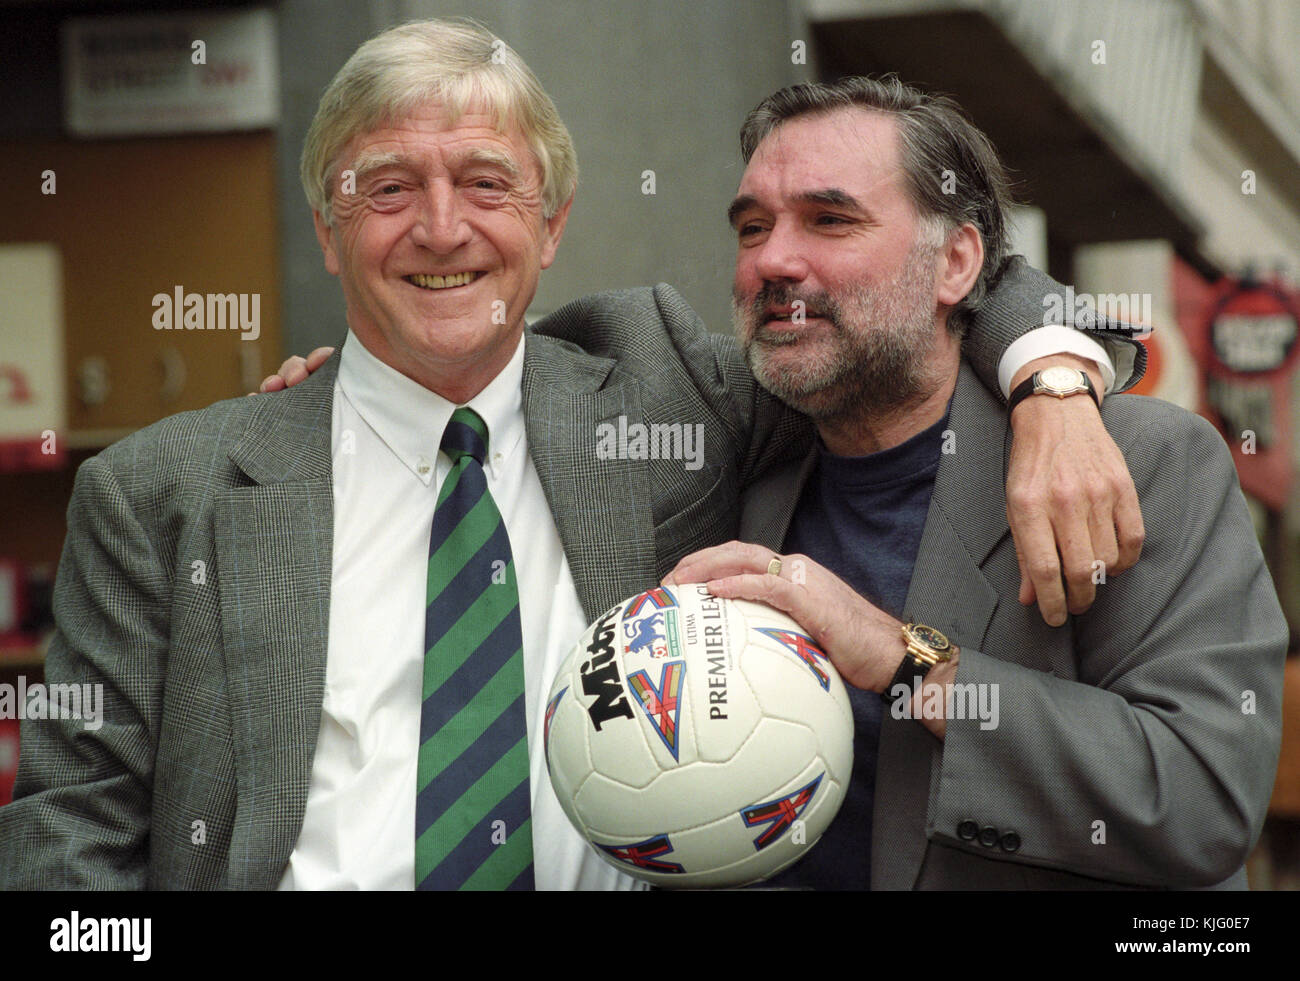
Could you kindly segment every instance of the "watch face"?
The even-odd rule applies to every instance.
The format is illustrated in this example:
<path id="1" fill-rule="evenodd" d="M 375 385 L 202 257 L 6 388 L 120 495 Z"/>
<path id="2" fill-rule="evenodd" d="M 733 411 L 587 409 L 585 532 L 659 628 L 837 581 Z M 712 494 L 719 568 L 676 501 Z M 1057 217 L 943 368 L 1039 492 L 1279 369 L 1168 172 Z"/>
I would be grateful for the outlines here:
<path id="1" fill-rule="evenodd" d="M 1080 390 L 1084 387 L 1084 375 L 1080 370 L 1064 366 L 1054 366 L 1039 372 L 1039 381 L 1043 387 L 1058 393 L 1068 393 Z"/>
<path id="2" fill-rule="evenodd" d="M 910 631 L 914 639 L 920 643 L 936 651 L 943 651 L 951 645 L 945 635 L 933 628 L 923 625 L 915 624 L 910 627 Z"/>

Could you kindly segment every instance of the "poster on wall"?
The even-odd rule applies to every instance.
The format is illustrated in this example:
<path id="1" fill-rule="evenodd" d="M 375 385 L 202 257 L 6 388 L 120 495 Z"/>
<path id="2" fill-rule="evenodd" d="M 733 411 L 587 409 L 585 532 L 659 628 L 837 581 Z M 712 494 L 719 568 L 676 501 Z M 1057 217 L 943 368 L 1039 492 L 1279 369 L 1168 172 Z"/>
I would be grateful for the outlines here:
<path id="1" fill-rule="evenodd" d="M 1232 451 L 1243 489 L 1277 512 L 1286 505 L 1294 477 L 1292 419 L 1290 403 L 1291 379 L 1300 351 L 1300 297 L 1281 283 L 1224 277 L 1207 292 L 1201 302 L 1201 315 L 1189 321 L 1189 344 L 1205 375 L 1203 414 L 1219 427 Z"/>
<path id="2" fill-rule="evenodd" d="M 66 21 L 61 38 L 65 126 L 71 135 L 99 137 L 258 129 L 273 126 L 278 118 L 278 71 L 275 20 L 269 9 L 232 11 L 79 17 Z"/>
<path id="3" fill-rule="evenodd" d="M 47 243 L 0 244 L 0 295 L 6 299 L 0 306 L 0 473 L 62 467 L 65 457 L 64 436 L 66 417 L 61 255 L 57 246 Z"/>

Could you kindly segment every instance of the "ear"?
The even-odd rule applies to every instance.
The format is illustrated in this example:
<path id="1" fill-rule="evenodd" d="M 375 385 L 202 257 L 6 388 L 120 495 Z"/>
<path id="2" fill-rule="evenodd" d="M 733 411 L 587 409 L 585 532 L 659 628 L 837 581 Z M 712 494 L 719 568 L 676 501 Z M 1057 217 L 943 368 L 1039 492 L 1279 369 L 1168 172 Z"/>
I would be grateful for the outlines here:
<path id="1" fill-rule="evenodd" d="M 323 253 L 325 267 L 330 274 L 338 276 L 341 268 L 333 245 L 331 228 L 325 223 L 319 211 L 313 211 L 313 221 L 317 238 Z"/>
<path id="2" fill-rule="evenodd" d="M 983 263 L 984 253 L 981 236 L 973 224 L 965 223 L 950 234 L 940 253 L 940 260 L 937 299 L 939 303 L 952 308 L 970 292 L 978 278 Z"/>
<path id="3" fill-rule="evenodd" d="M 575 195 L 571 195 L 569 199 L 558 209 L 555 215 L 550 218 L 544 219 L 544 226 L 540 267 L 545 270 L 553 263 L 567 222 Z"/>

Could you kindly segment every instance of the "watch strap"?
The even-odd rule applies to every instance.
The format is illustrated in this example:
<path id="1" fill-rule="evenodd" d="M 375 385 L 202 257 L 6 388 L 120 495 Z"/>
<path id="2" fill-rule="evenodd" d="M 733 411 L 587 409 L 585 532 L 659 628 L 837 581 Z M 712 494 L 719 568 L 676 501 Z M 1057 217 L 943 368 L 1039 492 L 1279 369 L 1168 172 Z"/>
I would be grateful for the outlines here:
<path id="1" fill-rule="evenodd" d="M 914 690 L 914 678 L 919 676 L 923 679 L 931 668 L 931 664 L 917 659 L 911 652 L 907 650 L 896 673 L 881 694 L 882 701 L 892 706 L 899 697 L 910 697 Z M 896 696 L 892 693 L 899 684 L 906 686 L 909 695 L 903 696 Z"/>
<path id="2" fill-rule="evenodd" d="M 1008 415 L 1025 399 L 1034 394 L 1040 373 L 1035 371 L 1031 376 L 1015 388 L 1011 393 L 1008 400 Z M 1100 400 L 1090 378 L 1086 372 L 1080 372 L 1084 380 L 1085 391 L 1090 395 L 1096 405 L 1100 410 Z"/>

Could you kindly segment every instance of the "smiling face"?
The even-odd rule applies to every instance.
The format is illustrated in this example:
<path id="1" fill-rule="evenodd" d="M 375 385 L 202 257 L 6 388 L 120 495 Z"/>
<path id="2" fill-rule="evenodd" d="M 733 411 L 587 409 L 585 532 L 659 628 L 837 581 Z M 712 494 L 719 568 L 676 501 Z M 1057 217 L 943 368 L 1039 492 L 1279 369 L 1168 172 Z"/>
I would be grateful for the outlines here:
<path id="1" fill-rule="evenodd" d="M 516 126 L 501 133 L 488 112 L 468 111 L 450 126 L 442 109 L 433 104 L 402 121 L 354 138 L 340 156 L 336 174 L 354 171 L 355 193 L 341 180 L 335 180 L 332 228 L 314 215 L 327 270 L 341 279 L 350 328 L 371 353 L 392 367 L 452 401 L 462 404 L 474 396 L 510 361 L 524 328 L 524 314 L 536 291 L 540 271 L 552 263 L 568 216 L 569 201 L 549 220 L 542 215 L 540 167 Z"/>
<path id="2" fill-rule="evenodd" d="M 905 188 L 896 123 L 889 115 L 853 108 L 801 116 L 784 122 L 763 138 L 750 161 L 729 214 L 739 239 L 733 295 L 736 331 L 758 381 L 784 401 L 819 420 L 890 411 L 918 396 L 926 386 L 930 356 L 942 338 L 941 304 L 947 303 L 943 253 L 931 225 L 919 218 Z"/>

